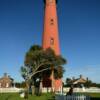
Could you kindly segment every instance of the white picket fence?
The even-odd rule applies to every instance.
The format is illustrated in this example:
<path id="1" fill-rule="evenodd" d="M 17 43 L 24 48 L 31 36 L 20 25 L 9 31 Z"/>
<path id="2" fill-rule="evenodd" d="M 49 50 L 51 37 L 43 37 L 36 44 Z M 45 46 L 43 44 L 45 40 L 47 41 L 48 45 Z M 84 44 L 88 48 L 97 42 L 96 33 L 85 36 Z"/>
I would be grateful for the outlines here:
<path id="1" fill-rule="evenodd" d="M 83 94 L 79 95 L 70 95 L 72 96 L 68 95 L 67 96 L 65 95 L 57 95 L 55 96 L 55 100 L 90 100 L 90 97 L 89 96 L 81 95 Z"/>
<path id="2" fill-rule="evenodd" d="M 82 92 L 89 93 L 100 93 L 100 88 L 94 88 L 90 87 L 92 88 L 74 88 L 73 92 L 77 92 L 82 93 L 80 92 L 84 93 Z M 51 92 L 51 88 L 42 88 L 42 92 L 44 93 Z M 63 87 L 63 92 L 62 90 L 58 92 L 62 92 L 66 94 L 69 90 L 71 88 L 67 88 Z"/>
<path id="3" fill-rule="evenodd" d="M 83 94 L 83 92 L 87 93 L 85 92 L 90 93 L 100 93 L 100 88 L 96 88 L 95 86 L 95 88 L 91 87 L 92 88 L 74 88 L 74 90 L 72 91 L 76 92 L 80 92 L 78 93 L 82 92 Z M 63 88 L 63 93 L 67 93 L 69 90 L 69 88 Z"/>
<path id="4" fill-rule="evenodd" d="M 22 90 L 24 89 L 14 88 L 16 87 L 12 88 L 0 88 L 0 93 L 16 93 L 21 91 Z"/>

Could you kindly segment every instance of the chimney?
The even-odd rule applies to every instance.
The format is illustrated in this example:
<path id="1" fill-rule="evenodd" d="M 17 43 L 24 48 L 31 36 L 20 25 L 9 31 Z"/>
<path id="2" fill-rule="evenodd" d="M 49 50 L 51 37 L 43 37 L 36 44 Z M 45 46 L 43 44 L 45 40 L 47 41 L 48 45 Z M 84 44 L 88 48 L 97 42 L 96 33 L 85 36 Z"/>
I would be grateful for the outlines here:
<path id="1" fill-rule="evenodd" d="M 89 80 L 87 76 L 86 80 L 88 81 Z"/>
<path id="2" fill-rule="evenodd" d="M 4 73 L 4 77 L 8 77 L 7 73 Z"/>
<path id="3" fill-rule="evenodd" d="M 72 80 L 75 80 L 75 77 L 72 77 Z"/>
<path id="4" fill-rule="evenodd" d="M 80 74 L 80 78 L 83 78 L 82 74 L 81 76 Z"/>

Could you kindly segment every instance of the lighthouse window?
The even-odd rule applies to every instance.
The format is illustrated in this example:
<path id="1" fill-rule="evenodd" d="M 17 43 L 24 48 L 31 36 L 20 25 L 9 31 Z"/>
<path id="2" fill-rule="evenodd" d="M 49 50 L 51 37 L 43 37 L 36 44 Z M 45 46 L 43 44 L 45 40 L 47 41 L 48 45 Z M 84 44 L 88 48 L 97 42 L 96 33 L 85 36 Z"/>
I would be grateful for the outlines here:
<path id="1" fill-rule="evenodd" d="M 55 20 L 51 19 L 51 23 L 52 22 Z"/>
<path id="2" fill-rule="evenodd" d="M 52 25 L 54 24 L 54 20 L 52 18 L 50 21 L 51 26 Z"/>
<path id="3" fill-rule="evenodd" d="M 51 38 L 50 40 L 50 44 L 53 45 L 54 43 L 54 38 Z"/>

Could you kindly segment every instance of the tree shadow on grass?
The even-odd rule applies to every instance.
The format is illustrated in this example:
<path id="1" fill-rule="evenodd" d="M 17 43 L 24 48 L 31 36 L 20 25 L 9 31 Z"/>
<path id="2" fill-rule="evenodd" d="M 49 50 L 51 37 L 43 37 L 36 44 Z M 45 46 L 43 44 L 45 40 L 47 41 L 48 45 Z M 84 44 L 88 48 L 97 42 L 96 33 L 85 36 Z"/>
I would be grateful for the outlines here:
<path id="1" fill-rule="evenodd" d="M 100 98 L 98 96 L 97 98 L 93 97 L 89 100 L 100 100 Z"/>
<path id="2" fill-rule="evenodd" d="M 55 100 L 55 96 L 51 96 L 53 97 L 48 98 L 48 100 Z"/>
<path id="3" fill-rule="evenodd" d="M 11 100 L 11 95 L 10 95 L 6 97 L 5 100 Z"/>

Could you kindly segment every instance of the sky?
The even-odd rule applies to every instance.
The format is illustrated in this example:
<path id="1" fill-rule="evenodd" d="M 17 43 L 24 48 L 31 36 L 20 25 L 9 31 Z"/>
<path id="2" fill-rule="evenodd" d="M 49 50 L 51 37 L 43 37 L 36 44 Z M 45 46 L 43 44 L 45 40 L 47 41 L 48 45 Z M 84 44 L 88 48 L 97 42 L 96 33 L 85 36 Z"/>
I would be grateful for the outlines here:
<path id="1" fill-rule="evenodd" d="M 66 71 L 65 71 L 63 79 L 64 80 L 69 77 L 71 77 L 75 76 L 77 79 L 81 73 L 85 78 L 88 77 L 94 82 L 100 83 L 100 77 L 99 79 L 100 73 L 100 0 L 58 0 L 57 9 L 58 16 L 59 30 L 60 45 L 61 53 L 62 56 L 67 59 L 67 63 L 64 67 Z M 15 79 L 16 82 L 19 82 L 23 80 L 20 73 L 20 67 L 24 64 L 24 60 L 25 54 L 32 45 L 37 44 L 41 45 L 42 39 L 43 28 L 44 10 L 44 5 L 43 0 L 0 0 L 0 77 L 2 77 L 4 73 L 8 73 L 11 77 Z"/>

